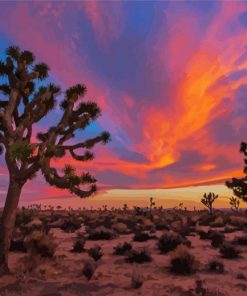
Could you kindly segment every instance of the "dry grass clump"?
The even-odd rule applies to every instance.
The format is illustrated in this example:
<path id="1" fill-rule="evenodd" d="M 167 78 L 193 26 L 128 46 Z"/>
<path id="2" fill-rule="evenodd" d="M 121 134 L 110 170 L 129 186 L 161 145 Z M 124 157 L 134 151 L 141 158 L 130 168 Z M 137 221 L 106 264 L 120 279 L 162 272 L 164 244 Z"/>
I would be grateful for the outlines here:
<path id="1" fill-rule="evenodd" d="M 142 287 L 144 280 L 144 278 L 141 272 L 136 268 L 134 268 L 133 271 L 131 279 L 131 287 L 135 289 L 138 289 Z"/>
<path id="2" fill-rule="evenodd" d="M 33 231 L 30 235 L 25 238 L 25 246 L 30 253 L 34 254 L 38 254 L 42 257 L 53 257 L 57 247 L 57 243 L 56 243 L 54 238 L 51 234 L 47 234 L 43 232 L 39 231 Z"/>

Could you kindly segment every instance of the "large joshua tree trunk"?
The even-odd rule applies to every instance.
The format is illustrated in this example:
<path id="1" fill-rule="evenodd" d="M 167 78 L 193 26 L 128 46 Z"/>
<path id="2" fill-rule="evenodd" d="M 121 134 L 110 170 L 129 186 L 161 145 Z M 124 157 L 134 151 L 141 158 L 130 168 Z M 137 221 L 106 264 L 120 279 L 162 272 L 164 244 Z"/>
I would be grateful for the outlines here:
<path id="1" fill-rule="evenodd" d="M 12 177 L 10 177 L 9 185 L 7 195 L 3 212 L 1 220 L 0 229 L 0 275 L 5 273 L 8 272 L 8 255 L 10 246 L 11 238 L 15 223 L 17 208 L 21 192 L 22 187 L 23 186 Z"/>

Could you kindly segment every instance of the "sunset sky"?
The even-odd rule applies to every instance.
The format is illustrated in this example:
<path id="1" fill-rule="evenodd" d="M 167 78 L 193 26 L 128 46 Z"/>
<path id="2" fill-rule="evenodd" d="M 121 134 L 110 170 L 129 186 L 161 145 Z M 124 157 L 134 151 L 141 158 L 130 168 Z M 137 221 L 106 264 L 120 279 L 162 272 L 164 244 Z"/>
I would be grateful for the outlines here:
<path id="1" fill-rule="evenodd" d="M 56 167 L 63 167 L 65 163 L 71 163 L 79 169 L 92 172 L 97 179 L 100 190 L 94 200 L 112 204 L 117 200 L 129 202 L 136 200 L 146 200 L 150 196 L 163 199 L 181 200 L 190 204 L 194 201 L 200 201 L 201 194 L 207 191 L 214 191 L 223 197 L 221 205 L 227 205 L 226 197 L 232 193 L 224 185 L 225 180 L 242 175 L 243 161 L 239 149 L 240 142 L 247 139 L 247 2 L 235 1 L 156 1 L 66 2 L 22 2 L 0 2 L 0 58 L 4 59 L 5 48 L 10 45 L 17 45 L 21 48 L 33 51 L 38 61 L 42 61 L 49 64 L 51 80 L 60 85 L 64 90 L 75 83 L 85 83 L 88 90 L 85 100 L 95 100 L 102 108 L 102 116 L 84 132 L 86 136 L 93 136 L 106 129 L 111 133 L 112 141 L 105 146 L 99 145 L 95 150 L 95 159 L 87 163 L 79 163 L 67 157 L 56 163 Z M 58 190 L 47 185 L 40 175 L 36 179 L 26 185 L 23 191 L 22 200 L 36 201 L 42 199 L 64 198 L 64 203 L 69 205 L 75 201 L 83 206 L 85 201 L 76 198 L 72 198 L 68 192 Z M 60 119 L 61 112 L 58 107 L 36 126 L 36 130 L 45 130 Z M 3 158 L 0 160 L 0 201 L 4 201 L 8 179 Z M 76 139 L 80 139 L 79 132 Z"/>

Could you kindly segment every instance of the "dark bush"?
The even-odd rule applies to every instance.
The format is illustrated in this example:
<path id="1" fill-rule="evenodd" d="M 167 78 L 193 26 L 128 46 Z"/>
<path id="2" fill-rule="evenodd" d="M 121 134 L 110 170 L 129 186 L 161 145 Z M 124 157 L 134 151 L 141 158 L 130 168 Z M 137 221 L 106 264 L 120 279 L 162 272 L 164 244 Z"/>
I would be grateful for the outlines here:
<path id="1" fill-rule="evenodd" d="M 204 240 L 209 239 L 208 234 L 208 233 L 202 230 L 201 230 L 197 232 L 200 238 L 200 239 Z"/>
<path id="2" fill-rule="evenodd" d="M 220 233 L 221 232 L 212 231 L 208 233 L 209 240 L 210 238 L 211 240 L 211 245 L 216 248 L 217 248 L 223 243 L 225 238 L 224 234 Z"/>
<path id="3" fill-rule="evenodd" d="M 168 225 L 166 224 L 168 223 L 162 222 L 161 221 L 156 223 L 155 224 L 156 230 L 165 230 L 169 231 L 170 229 Z"/>
<path id="4" fill-rule="evenodd" d="M 89 280 L 91 279 L 94 274 L 96 269 L 96 264 L 95 266 L 94 262 L 88 261 L 84 264 L 83 270 L 83 272 L 82 270 L 84 276 Z"/>
<path id="5" fill-rule="evenodd" d="M 71 251 L 76 253 L 80 253 L 86 250 L 84 248 L 86 242 L 85 239 L 81 238 L 80 238 L 76 240 L 73 245 L 73 249 Z"/>
<path id="6" fill-rule="evenodd" d="M 221 275 L 224 271 L 224 266 L 223 262 L 221 262 L 217 260 L 211 260 L 210 262 L 209 260 L 208 267 L 208 271 L 213 272 L 220 273 Z"/>
<path id="7" fill-rule="evenodd" d="M 224 231 L 222 232 L 227 233 L 232 233 L 238 230 L 236 229 L 238 228 L 233 227 L 225 226 Z"/>
<path id="8" fill-rule="evenodd" d="M 142 242 L 147 241 L 154 238 L 154 236 L 149 234 L 150 233 L 140 231 L 138 233 L 137 231 L 134 235 L 133 240 L 138 242 Z"/>
<path id="9" fill-rule="evenodd" d="M 131 283 L 132 288 L 137 289 L 141 288 L 143 284 L 144 279 L 142 275 L 139 273 L 135 272 L 132 274 Z"/>
<path id="10" fill-rule="evenodd" d="M 233 243 L 235 244 L 247 246 L 247 236 L 245 235 L 246 236 L 236 237 L 234 238 Z"/>
<path id="11" fill-rule="evenodd" d="M 166 253 L 171 251 L 175 249 L 178 245 L 183 244 L 189 247 L 191 244 L 189 240 L 187 240 L 177 233 L 170 232 L 166 232 L 159 238 L 158 243 L 158 247 L 161 253 Z"/>
<path id="12" fill-rule="evenodd" d="M 78 221 L 74 219 L 66 219 L 61 226 L 61 229 L 66 232 L 69 233 L 75 232 L 77 230 L 81 227 L 81 222 Z"/>
<path id="13" fill-rule="evenodd" d="M 195 271 L 196 261 L 194 256 L 190 253 L 188 248 L 187 247 L 183 245 L 179 245 L 171 254 L 170 267 L 170 271 L 175 273 L 185 275 L 190 274 Z"/>
<path id="14" fill-rule="evenodd" d="M 128 254 L 126 261 L 130 263 L 140 263 L 151 262 L 152 260 L 152 259 L 149 252 L 146 248 L 145 248 L 138 250 L 134 250 L 132 249 Z"/>
<path id="15" fill-rule="evenodd" d="M 238 258 L 240 253 L 240 250 L 236 248 L 233 244 L 229 243 L 223 243 L 220 248 L 220 252 L 223 258 L 231 259 Z"/>
<path id="16" fill-rule="evenodd" d="M 18 227 L 28 224 L 32 220 L 34 215 L 34 211 L 31 209 L 27 209 L 26 208 L 22 209 L 19 213 L 18 211 L 15 222 L 15 226 Z"/>
<path id="17" fill-rule="evenodd" d="M 117 236 L 116 232 L 110 229 L 106 228 L 102 226 L 103 227 L 98 227 L 90 231 L 88 237 L 89 240 L 110 240 L 116 238 Z"/>
<path id="18" fill-rule="evenodd" d="M 97 245 L 95 245 L 95 246 L 89 249 L 88 252 L 89 256 L 93 258 L 95 260 L 93 261 L 97 261 L 103 256 L 103 252 L 101 247 Z"/>
<path id="19" fill-rule="evenodd" d="M 122 244 L 119 243 L 115 248 L 114 246 L 114 254 L 117 255 L 124 255 L 128 252 L 132 250 L 132 245 L 130 243 L 126 242 L 125 242 Z"/>
<path id="20" fill-rule="evenodd" d="M 10 251 L 13 252 L 25 252 L 27 251 L 26 247 L 24 243 L 24 239 L 25 237 L 24 235 L 20 230 L 16 229 L 13 233 L 10 246 Z"/>

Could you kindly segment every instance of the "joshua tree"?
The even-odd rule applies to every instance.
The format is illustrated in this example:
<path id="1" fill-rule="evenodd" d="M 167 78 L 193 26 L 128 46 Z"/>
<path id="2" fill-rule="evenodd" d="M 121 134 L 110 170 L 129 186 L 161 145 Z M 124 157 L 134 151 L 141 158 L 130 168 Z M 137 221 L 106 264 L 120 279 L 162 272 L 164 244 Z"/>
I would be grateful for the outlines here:
<path id="1" fill-rule="evenodd" d="M 128 206 L 129 205 L 125 204 L 123 206 L 123 211 L 126 212 L 128 211 Z"/>
<path id="2" fill-rule="evenodd" d="M 218 198 L 218 195 L 214 195 L 216 194 L 210 192 L 209 194 L 204 193 L 206 194 L 204 194 L 202 199 L 201 200 L 201 201 L 209 210 L 210 215 L 214 214 L 213 213 L 213 205 L 214 201 Z"/>
<path id="3" fill-rule="evenodd" d="M 9 184 L 0 227 L 0 274 L 8 272 L 8 253 L 19 200 L 23 186 L 26 182 L 34 177 L 39 170 L 50 185 L 63 189 L 67 189 L 72 193 L 82 198 L 88 197 L 96 191 L 95 178 L 88 173 L 77 174 L 75 168 L 70 165 L 65 165 L 63 171 L 52 166 L 53 159 L 61 158 L 67 154 L 77 161 L 85 161 L 93 159 L 93 155 L 90 150 L 97 142 L 107 143 L 110 138 L 109 133 L 105 132 L 96 137 L 75 143 L 75 140 L 66 142 L 74 138 L 76 132 L 79 138 L 79 131 L 84 129 L 100 115 L 100 110 L 95 102 L 85 102 L 80 99 L 86 94 L 86 88 L 82 83 L 68 88 L 64 94 L 64 100 L 60 103 L 61 113 L 60 120 L 54 125 L 50 126 L 48 130 L 37 134 L 37 140 L 33 137 L 34 125 L 47 115 L 55 106 L 55 96 L 60 93 L 60 88 L 52 84 L 41 85 L 40 81 L 48 76 L 48 66 L 43 63 L 35 63 L 35 55 L 27 50 L 22 51 L 17 47 L 12 46 L 6 49 L 6 58 L 4 62 L 0 61 L 0 75 L 3 79 L 0 89 L 4 96 L 0 101 L 0 137 L 1 153 L 5 155 L 5 159 L 9 175 Z"/>
<path id="4" fill-rule="evenodd" d="M 240 202 L 238 198 L 232 196 L 229 200 L 229 202 L 231 206 L 232 210 L 238 211 L 240 204 Z"/>
<path id="5" fill-rule="evenodd" d="M 150 197 L 150 209 L 151 211 L 154 205 L 155 207 L 155 202 L 153 198 L 154 197 Z"/>
<path id="6" fill-rule="evenodd" d="M 245 175 L 245 177 L 241 178 L 232 178 L 232 180 L 231 181 L 227 181 L 226 184 L 227 187 L 233 190 L 234 195 L 246 202 L 247 202 L 247 143 L 243 142 L 242 142 L 240 146 L 240 153 L 243 153 L 245 157 L 244 160 L 245 166 L 243 171 Z"/>

